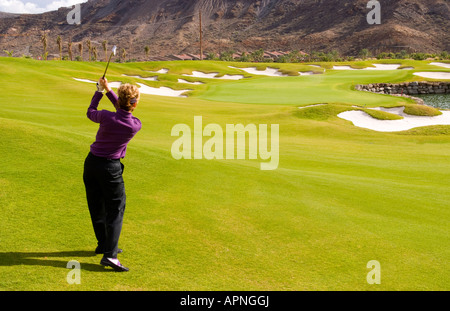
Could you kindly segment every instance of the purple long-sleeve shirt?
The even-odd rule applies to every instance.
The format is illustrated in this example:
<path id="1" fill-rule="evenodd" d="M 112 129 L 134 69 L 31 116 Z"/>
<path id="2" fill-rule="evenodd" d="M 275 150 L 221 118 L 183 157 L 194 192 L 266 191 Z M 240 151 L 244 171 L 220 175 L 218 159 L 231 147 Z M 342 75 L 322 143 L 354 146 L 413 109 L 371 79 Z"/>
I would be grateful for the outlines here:
<path id="1" fill-rule="evenodd" d="M 117 103 L 118 97 L 112 90 L 105 94 L 113 104 L 117 112 L 113 112 L 105 110 L 98 111 L 97 108 L 103 96 L 102 92 L 96 92 L 93 97 L 87 112 L 87 117 L 92 121 L 100 124 L 95 141 L 90 148 L 91 153 L 96 156 L 111 159 L 119 159 L 125 157 L 127 146 L 130 141 L 142 127 L 141 121 L 137 118 L 133 116 L 131 112 L 118 108 Z"/>

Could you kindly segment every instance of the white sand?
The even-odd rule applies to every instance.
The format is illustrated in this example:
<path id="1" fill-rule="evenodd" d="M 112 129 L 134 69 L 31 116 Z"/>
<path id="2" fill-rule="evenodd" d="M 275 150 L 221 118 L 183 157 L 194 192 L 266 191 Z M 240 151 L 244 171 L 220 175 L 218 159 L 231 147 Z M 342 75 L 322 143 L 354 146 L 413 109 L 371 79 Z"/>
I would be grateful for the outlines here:
<path id="1" fill-rule="evenodd" d="M 384 111 L 402 116 L 404 118 L 400 120 L 379 120 L 372 117 L 363 111 L 348 111 L 338 114 L 338 117 L 352 122 L 355 126 L 369 129 L 381 132 L 394 132 L 407 130 L 418 127 L 436 125 L 450 125 L 450 111 L 442 111 L 442 115 L 432 117 L 408 115 L 403 112 L 404 107 L 386 108 L 380 108 L 375 109 Z"/>
<path id="2" fill-rule="evenodd" d="M 189 84 L 198 85 L 205 84 L 202 82 L 192 82 L 182 79 L 178 79 L 178 83 L 184 83 Z"/>
<path id="3" fill-rule="evenodd" d="M 225 75 L 221 77 L 216 77 L 216 79 L 222 79 L 235 80 L 239 80 L 244 78 L 244 76 L 242 75 L 226 75 L 228 74 Z"/>
<path id="4" fill-rule="evenodd" d="M 81 82 L 89 83 L 94 84 L 98 83 L 95 81 L 85 79 L 81 79 L 73 78 L 75 80 Z M 122 83 L 123 82 L 109 82 L 109 85 L 113 88 L 119 88 Z"/>
<path id="5" fill-rule="evenodd" d="M 84 79 L 72 78 L 75 80 L 81 82 L 92 83 L 96 84 L 96 82 L 91 80 Z"/>
<path id="6" fill-rule="evenodd" d="M 446 68 L 449 68 L 450 70 L 450 63 L 444 63 L 436 62 L 432 62 L 434 63 L 430 63 L 430 65 L 438 66 Z"/>
<path id="7" fill-rule="evenodd" d="M 139 83 L 138 84 L 140 87 L 140 93 L 144 94 L 153 95 L 163 96 L 176 97 L 188 97 L 184 95 L 182 95 L 182 94 L 190 90 L 174 90 L 170 88 L 166 87 L 155 88 Z"/>
<path id="8" fill-rule="evenodd" d="M 165 74 L 169 72 L 169 69 L 164 68 L 162 69 L 161 69 L 157 71 L 149 71 L 147 72 L 156 73 Z"/>
<path id="9" fill-rule="evenodd" d="M 119 88 L 122 84 L 122 82 L 109 82 L 110 87 L 115 88 Z"/>
<path id="10" fill-rule="evenodd" d="M 228 67 L 230 68 L 237 69 L 245 71 L 248 73 L 256 75 L 262 75 L 274 77 L 285 77 L 289 76 L 288 74 L 284 74 L 277 69 L 275 68 L 269 68 L 269 67 L 264 70 L 257 70 L 256 67 L 242 68 L 235 67 L 231 66 Z M 308 75 L 312 75 L 315 73 L 312 71 L 308 71 L 306 72 L 299 72 L 300 77 L 301 76 Z M 310 65 L 308 66 L 319 67 L 320 69 L 320 66 L 314 65 Z"/>
<path id="11" fill-rule="evenodd" d="M 353 68 L 349 66 L 333 66 L 333 68 L 331 69 L 338 70 L 359 70 L 354 68 Z"/>
<path id="12" fill-rule="evenodd" d="M 396 70 L 402 65 L 400 64 L 374 64 L 372 65 L 376 67 L 368 67 L 363 70 Z"/>
<path id="13" fill-rule="evenodd" d="M 191 75 L 185 74 L 182 75 L 185 76 L 200 78 L 216 79 L 220 79 L 239 80 L 244 78 L 244 76 L 242 75 L 225 75 L 221 77 L 217 77 L 218 74 L 220 74 L 216 72 L 212 73 L 206 73 L 198 71 L 193 71 Z"/>
<path id="14" fill-rule="evenodd" d="M 376 67 L 369 67 L 361 69 L 356 69 L 346 65 L 344 66 L 333 66 L 333 68 L 331 69 L 338 70 L 396 70 L 402 65 L 400 64 L 374 64 L 372 65 Z"/>
<path id="15" fill-rule="evenodd" d="M 174 97 L 188 97 L 184 95 L 181 94 L 191 90 L 174 90 L 170 88 L 166 87 L 154 88 L 140 83 L 136 83 L 140 86 L 140 93 L 143 94 Z M 109 82 L 109 85 L 113 88 L 118 88 L 123 83 L 119 82 Z M 73 78 L 78 81 L 83 82 L 94 84 L 96 84 L 96 82 L 91 80 L 81 79 Z"/>
<path id="16" fill-rule="evenodd" d="M 440 80 L 446 80 L 450 79 L 450 72 L 417 72 L 412 74 L 427 78 L 435 79 Z"/>
<path id="17" fill-rule="evenodd" d="M 141 79 L 151 81 L 157 81 L 158 79 L 158 77 L 157 76 L 151 77 L 134 76 L 128 75 L 122 74 L 124 75 L 122 76 L 132 77 Z"/>
<path id="18" fill-rule="evenodd" d="M 235 67 L 229 66 L 229 68 L 232 68 L 242 70 L 248 73 L 256 75 L 262 75 L 276 77 L 285 77 L 289 75 L 285 74 L 284 74 L 279 71 L 279 69 L 274 68 L 270 68 L 268 67 L 264 70 L 257 70 L 256 67 L 242 68 Z"/>
<path id="19" fill-rule="evenodd" d="M 326 105 L 328 104 L 313 104 L 315 105 L 310 105 L 306 106 L 298 107 L 298 109 L 303 109 L 307 108 L 321 106 Z"/>
<path id="20" fill-rule="evenodd" d="M 217 72 L 213 73 L 205 73 L 197 71 L 193 71 L 191 75 L 185 74 L 182 75 L 185 76 L 201 78 L 215 78 L 216 74 L 217 76 L 218 74 Z"/>

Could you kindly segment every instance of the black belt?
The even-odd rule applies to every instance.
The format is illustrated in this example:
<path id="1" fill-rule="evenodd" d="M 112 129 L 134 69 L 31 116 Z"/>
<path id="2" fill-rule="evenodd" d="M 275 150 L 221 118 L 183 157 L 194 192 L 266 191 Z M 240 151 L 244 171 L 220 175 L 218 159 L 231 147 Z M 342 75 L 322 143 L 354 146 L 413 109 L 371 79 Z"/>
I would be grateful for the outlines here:
<path id="1" fill-rule="evenodd" d="M 95 155 L 91 152 L 89 152 L 89 155 L 87 155 L 95 159 L 105 161 L 120 161 L 120 159 L 115 159 L 103 157 L 100 157 Z"/>

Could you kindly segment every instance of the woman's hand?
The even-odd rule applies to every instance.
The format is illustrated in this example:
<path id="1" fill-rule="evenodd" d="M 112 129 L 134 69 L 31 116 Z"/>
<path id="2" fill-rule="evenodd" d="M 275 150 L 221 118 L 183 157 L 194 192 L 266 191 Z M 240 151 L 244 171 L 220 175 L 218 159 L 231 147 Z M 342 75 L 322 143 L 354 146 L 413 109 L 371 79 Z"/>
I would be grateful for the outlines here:
<path id="1" fill-rule="evenodd" d="M 104 90 L 105 88 L 106 92 L 110 92 L 111 90 L 111 89 L 106 78 L 100 78 L 99 83 L 103 88 Z"/>

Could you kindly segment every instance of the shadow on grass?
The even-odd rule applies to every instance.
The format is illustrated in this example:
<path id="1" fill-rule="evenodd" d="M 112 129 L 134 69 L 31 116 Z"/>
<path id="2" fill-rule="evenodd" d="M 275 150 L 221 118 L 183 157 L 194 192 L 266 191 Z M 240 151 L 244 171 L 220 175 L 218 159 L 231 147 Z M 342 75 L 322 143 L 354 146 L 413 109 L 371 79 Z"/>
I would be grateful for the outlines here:
<path id="1" fill-rule="evenodd" d="M 113 270 L 108 270 L 100 264 L 84 263 L 79 260 L 79 258 L 95 257 L 97 255 L 92 251 L 62 251 L 60 252 L 0 252 L 0 266 L 14 266 L 18 265 L 41 266 L 49 266 L 67 269 L 67 263 L 72 260 L 76 260 L 80 262 L 80 266 L 81 270 L 100 272 L 108 272 Z M 65 258 L 68 260 L 57 260 L 53 258 Z M 100 256 L 98 261 L 100 263 Z M 69 266 L 70 269 L 73 268 Z"/>

